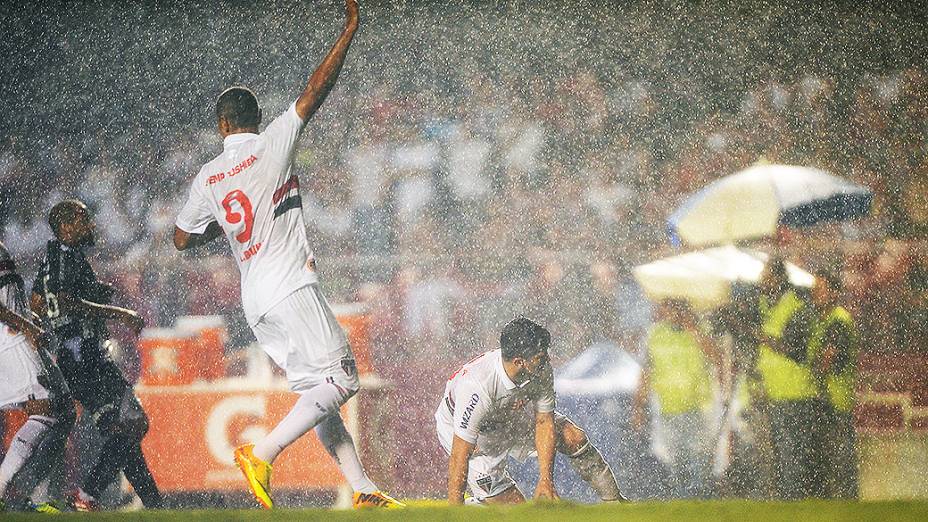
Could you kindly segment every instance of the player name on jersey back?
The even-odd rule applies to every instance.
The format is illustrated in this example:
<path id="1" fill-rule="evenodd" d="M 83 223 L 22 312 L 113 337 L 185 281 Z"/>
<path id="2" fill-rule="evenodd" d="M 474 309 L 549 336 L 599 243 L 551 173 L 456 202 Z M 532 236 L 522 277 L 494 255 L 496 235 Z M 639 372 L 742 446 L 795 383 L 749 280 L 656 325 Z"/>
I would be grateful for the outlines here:
<path id="1" fill-rule="evenodd" d="M 227 172 L 222 172 L 212 175 L 207 178 L 206 184 L 210 185 L 221 182 L 227 178 L 231 178 L 241 173 L 253 165 L 258 158 L 253 154 Z"/>
<path id="2" fill-rule="evenodd" d="M 307 266 L 313 256 L 306 233 L 298 178 L 292 167 L 293 149 L 303 127 L 303 123 L 292 104 L 289 109 L 270 123 L 261 134 L 237 133 L 224 137 L 222 153 L 203 166 L 190 188 L 189 196 L 177 219 L 177 226 L 188 233 L 201 234 L 213 220 L 222 227 L 241 273 L 242 302 L 246 317 L 252 325 L 273 306 L 300 287 L 317 282 L 316 273 Z"/>

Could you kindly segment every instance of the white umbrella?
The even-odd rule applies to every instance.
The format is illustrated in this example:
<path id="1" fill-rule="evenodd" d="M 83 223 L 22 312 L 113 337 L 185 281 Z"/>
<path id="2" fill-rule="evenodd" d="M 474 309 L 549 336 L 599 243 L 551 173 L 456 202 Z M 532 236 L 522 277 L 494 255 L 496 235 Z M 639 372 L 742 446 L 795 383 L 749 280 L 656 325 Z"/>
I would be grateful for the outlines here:
<path id="1" fill-rule="evenodd" d="M 866 215 L 871 208 L 872 194 L 869 189 L 818 169 L 776 164 L 764 164 L 754 166 L 715 181 L 687 198 L 668 220 L 672 241 L 677 244 L 681 242 L 691 246 L 706 246 L 773 236 L 779 225 L 798 227 L 809 226 L 820 223 L 848 220 Z"/>
<path id="2" fill-rule="evenodd" d="M 679 255 L 654 261 L 634 268 L 633 275 L 649 298 L 656 301 L 668 298 L 686 299 L 696 310 L 709 310 L 718 308 L 728 303 L 733 282 L 758 283 L 768 257 L 768 254 L 729 245 Z M 815 276 L 791 263 L 787 262 L 786 269 L 791 282 L 796 286 L 811 287 Z"/>

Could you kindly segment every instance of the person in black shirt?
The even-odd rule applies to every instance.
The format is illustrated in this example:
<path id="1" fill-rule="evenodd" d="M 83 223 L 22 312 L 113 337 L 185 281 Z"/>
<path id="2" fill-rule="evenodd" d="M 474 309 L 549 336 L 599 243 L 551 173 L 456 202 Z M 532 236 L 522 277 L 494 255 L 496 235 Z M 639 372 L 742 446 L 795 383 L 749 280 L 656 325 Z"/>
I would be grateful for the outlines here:
<path id="1" fill-rule="evenodd" d="M 95 240 L 95 226 L 87 207 L 79 200 L 67 200 L 55 205 L 49 213 L 49 224 L 55 236 L 47 245 L 47 252 L 36 277 L 31 298 L 33 310 L 45 319 L 47 326 L 58 339 L 57 361 L 74 398 L 83 405 L 85 415 L 89 415 L 105 440 L 98 460 L 82 487 L 72 494 L 71 503 L 77 510 L 93 510 L 100 509 L 96 497 L 114 481 L 121 469 L 147 508 L 161 507 L 162 500 L 143 455 L 140 444 L 148 429 L 148 419 L 132 389 L 108 354 L 108 334 L 105 322 L 110 319 L 122 322 L 139 334 L 145 323 L 135 311 L 110 305 L 113 289 L 97 280 L 93 269 L 84 255 L 84 249 L 93 245 Z"/>

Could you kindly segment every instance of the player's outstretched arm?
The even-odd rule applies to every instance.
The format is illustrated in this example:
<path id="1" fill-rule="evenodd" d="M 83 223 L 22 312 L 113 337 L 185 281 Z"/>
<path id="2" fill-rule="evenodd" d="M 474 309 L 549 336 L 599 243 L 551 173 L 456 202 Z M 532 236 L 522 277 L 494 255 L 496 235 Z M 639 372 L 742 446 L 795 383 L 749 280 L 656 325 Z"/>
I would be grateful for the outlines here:
<path id="1" fill-rule="evenodd" d="M 43 330 L 29 319 L 9 309 L 0 303 L 0 323 L 18 332 L 22 332 L 32 339 L 38 339 L 44 333 Z"/>
<path id="2" fill-rule="evenodd" d="M 449 461 L 448 484 L 448 501 L 450 505 L 459 505 L 463 504 L 463 499 L 467 478 L 469 466 L 469 460 L 475 448 L 475 444 L 470 443 L 455 435 L 452 442 L 451 455 Z"/>
<path id="3" fill-rule="evenodd" d="M 64 292 L 57 292 L 56 297 L 58 305 L 62 313 L 69 315 L 76 315 L 95 318 L 103 320 L 114 320 L 121 321 L 138 335 L 145 326 L 145 321 L 138 313 L 132 310 L 115 306 L 97 303 L 76 297 Z M 33 292 L 31 299 L 31 309 L 42 317 L 46 312 L 46 303 L 40 294 Z"/>
<path id="4" fill-rule="evenodd" d="M 557 500 L 559 498 L 554 487 L 553 478 L 553 471 L 556 443 L 555 425 L 553 412 L 536 412 L 535 445 L 538 456 L 539 470 L 539 479 L 535 493 L 535 499 Z"/>
<path id="5" fill-rule="evenodd" d="M 173 240 L 174 245 L 177 250 L 181 251 L 197 247 L 213 240 L 222 235 L 223 230 L 218 222 L 212 221 L 203 232 L 199 234 L 187 232 L 181 229 L 175 225 Z"/>
<path id="6" fill-rule="evenodd" d="M 300 118 L 305 122 L 317 111 L 334 85 L 339 75 L 350 45 L 359 24 L 359 10 L 357 0 L 346 0 L 346 11 L 347 17 L 344 29 L 327 55 L 311 76 L 305 89 L 296 102 L 296 111 Z"/>

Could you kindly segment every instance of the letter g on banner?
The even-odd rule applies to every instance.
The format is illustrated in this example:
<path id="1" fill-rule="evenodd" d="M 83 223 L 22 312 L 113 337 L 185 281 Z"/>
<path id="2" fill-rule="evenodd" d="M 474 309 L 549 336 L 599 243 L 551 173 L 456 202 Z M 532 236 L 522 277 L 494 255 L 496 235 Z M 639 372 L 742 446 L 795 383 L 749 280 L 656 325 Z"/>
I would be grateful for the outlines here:
<path id="1" fill-rule="evenodd" d="M 208 449 L 213 458 L 218 462 L 228 466 L 234 465 L 232 457 L 236 443 L 235 439 L 248 440 L 256 440 L 263 437 L 267 434 L 267 429 L 259 424 L 250 424 L 237 434 L 229 434 L 229 428 L 235 418 L 241 416 L 253 417 L 257 420 L 263 420 L 266 414 L 267 399 L 263 394 L 235 396 L 226 398 L 216 403 L 213 407 L 207 419 L 205 429 L 205 438 Z"/>

